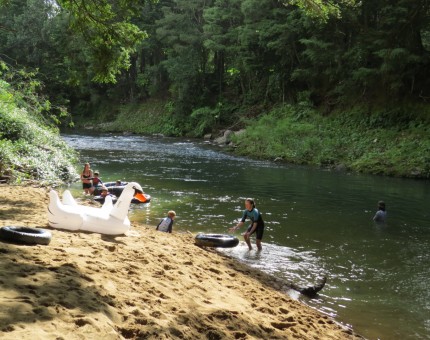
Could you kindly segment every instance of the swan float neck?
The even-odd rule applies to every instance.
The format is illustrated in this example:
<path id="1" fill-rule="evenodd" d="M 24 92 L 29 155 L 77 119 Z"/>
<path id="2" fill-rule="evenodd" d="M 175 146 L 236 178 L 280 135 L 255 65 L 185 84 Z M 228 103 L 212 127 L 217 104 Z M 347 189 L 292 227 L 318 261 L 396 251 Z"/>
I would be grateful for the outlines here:
<path id="1" fill-rule="evenodd" d="M 141 187 L 138 183 L 132 182 L 126 185 L 123 191 L 114 206 L 110 214 L 110 216 L 117 219 L 122 220 L 128 215 L 128 211 L 130 206 L 130 203 L 136 191 L 143 193 L 143 191 Z"/>

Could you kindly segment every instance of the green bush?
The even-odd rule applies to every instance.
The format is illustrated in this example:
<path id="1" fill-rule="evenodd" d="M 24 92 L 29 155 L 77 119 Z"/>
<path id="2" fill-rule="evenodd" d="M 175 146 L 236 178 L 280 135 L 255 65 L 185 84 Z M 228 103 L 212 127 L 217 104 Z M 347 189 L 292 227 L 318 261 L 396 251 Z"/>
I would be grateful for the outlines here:
<path id="1" fill-rule="evenodd" d="M 33 179 L 52 184 L 73 180 L 76 176 L 76 172 L 74 166 L 77 160 L 76 152 L 67 145 L 61 138 L 57 129 L 49 126 L 43 123 L 43 119 L 38 112 L 29 112 L 24 108 L 20 108 L 14 100 L 14 96 L 9 90 L 9 86 L 4 82 L 0 82 L 0 176 L 10 176 L 13 182 L 20 182 L 25 179 Z"/>
<path id="2" fill-rule="evenodd" d="M 104 122 L 96 124 L 98 130 L 111 132 L 126 131 L 134 133 L 145 134 L 153 134 L 158 133 L 173 136 L 178 136 L 182 133 L 177 124 L 175 124 L 175 118 L 173 114 L 169 112 L 169 109 L 164 101 L 152 100 L 142 104 L 133 104 L 123 105 L 118 107 L 119 113 L 114 121 L 110 122 Z"/>

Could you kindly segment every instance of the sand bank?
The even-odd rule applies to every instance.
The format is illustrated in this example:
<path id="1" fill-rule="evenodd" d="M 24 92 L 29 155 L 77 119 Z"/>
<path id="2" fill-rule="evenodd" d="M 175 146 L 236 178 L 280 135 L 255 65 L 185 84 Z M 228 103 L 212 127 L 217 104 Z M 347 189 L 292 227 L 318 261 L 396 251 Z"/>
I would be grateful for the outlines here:
<path id="1" fill-rule="evenodd" d="M 52 232 L 52 242 L 47 246 L 39 245 L 31 246 L 0 242 L 0 339 L 223 339 L 360 339 L 353 331 L 342 327 L 326 316 L 291 298 L 266 275 L 245 266 L 212 250 L 206 250 L 195 246 L 193 236 L 186 233 L 167 234 L 155 231 L 153 227 L 134 223 L 127 236 L 112 237 L 89 233 L 55 230 L 48 227 L 46 213 L 48 198 L 46 189 L 41 188 L 0 185 L 0 226 L 13 225 L 47 228 Z"/>

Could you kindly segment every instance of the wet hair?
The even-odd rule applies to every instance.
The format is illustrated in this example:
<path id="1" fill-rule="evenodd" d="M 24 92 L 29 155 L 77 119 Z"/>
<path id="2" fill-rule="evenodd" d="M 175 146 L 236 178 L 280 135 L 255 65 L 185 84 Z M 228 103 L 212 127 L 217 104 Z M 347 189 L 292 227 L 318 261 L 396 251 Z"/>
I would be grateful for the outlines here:
<path id="1" fill-rule="evenodd" d="M 245 201 L 249 202 L 252 206 L 252 208 L 255 208 L 255 203 L 253 199 L 251 198 L 246 198 Z"/>
<path id="2" fill-rule="evenodd" d="M 386 207 L 385 209 L 385 202 L 383 201 L 379 201 L 378 204 L 378 209 L 384 211 L 385 211 Z"/>

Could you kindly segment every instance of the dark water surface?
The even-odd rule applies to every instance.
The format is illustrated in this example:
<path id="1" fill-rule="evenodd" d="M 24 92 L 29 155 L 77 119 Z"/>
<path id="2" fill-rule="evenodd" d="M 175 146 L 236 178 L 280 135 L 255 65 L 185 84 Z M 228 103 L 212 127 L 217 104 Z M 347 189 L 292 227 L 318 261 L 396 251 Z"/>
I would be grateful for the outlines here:
<path id="1" fill-rule="evenodd" d="M 148 206 L 133 206 L 130 219 L 155 226 L 170 208 L 177 212 L 174 230 L 182 230 L 224 233 L 240 219 L 245 197 L 253 197 L 266 222 L 263 252 L 249 251 L 242 241 L 238 247 L 224 251 L 237 259 L 271 274 L 299 284 L 307 285 L 312 284 L 325 273 L 329 280 L 318 299 L 309 300 L 300 296 L 302 301 L 334 317 L 344 324 L 352 325 L 355 330 L 369 339 L 430 339 L 430 182 L 333 172 L 236 157 L 221 152 L 202 142 L 168 138 L 103 135 L 94 136 L 64 134 L 65 140 L 81 153 L 81 162 L 90 162 L 93 170 L 100 170 L 102 181 L 112 181 L 119 179 L 138 182 L 154 198 Z M 387 225 L 380 226 L 373 223 L 372 218 L 376 210 L 377 200 L 386 200 L 389 219 Z M 80 183 L 72 184 L 74 196 L 82 192 Z"/>

